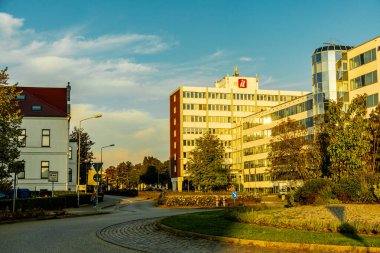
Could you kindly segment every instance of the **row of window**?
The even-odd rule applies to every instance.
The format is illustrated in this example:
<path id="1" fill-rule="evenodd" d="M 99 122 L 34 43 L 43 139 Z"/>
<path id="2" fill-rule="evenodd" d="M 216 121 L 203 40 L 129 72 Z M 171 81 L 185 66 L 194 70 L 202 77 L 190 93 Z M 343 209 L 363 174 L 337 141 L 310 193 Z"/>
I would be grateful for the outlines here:
<path id="1" fill-rule="evenodd" d="M 243 154 L 245 156 L 247 156 L 257 154 L 269 152 L 270 149 L 269 145 L 265 144 L 257 146 L 254 147 L 246 148 L 245 147 Z"/>
<path id="2" fill-rule="evenodd" d="M 355 68 L 376 60 L 376 52 L 375 48 L 354 57 L 349 60 L 350 64 L 350 69 L 354 69 Z"/>
<path id="3" fill-rule="evenodd" d="M 50 161 L 41 161 L 41 165 L 40 170 L 41 171 L 40 178 L 43 179 L 48 179 L 50 166 Z M 72 177 L 73 175 L 72 170 L 70 167 L 68 170 L 68 182 L 72 182 Z M 25 179 L 25 171 L 18 173 L 17 176 L 18 179 Z"/>
<path id="4" fill-rule="evenodd" d="M 208 117 L 205 116 L 197 116 L 191 115 L 193 116 L 188 115 L 184 115 L 186 116 L 183 116 L 183 122 L 206 122 L 206 118 Z"/>
<path id="5" fill-rule="evenodd" d="M 270 175 L 268 174 L 261 173 L 257 174 L 254 174 L 244 175 L 244 182 L 255 182 L 268 181 L 272 181 L 272 179 Z"/>
<path id="6" fill-rule="evenodd" d="M 232 95 L 234 100 L 256 100 L 254 99 L 261 101 L 281 101 L 283 102 L 292 100 L 298 97 L 297 96 L 283 95 L 271 95 L 259 94 L 256 96 L 253 94 L 239 94 L 233 93 Z M 183 97 L 186 98 L 196 98 L 205 99 L 206 97 L 206 92 L 194 92 L 184 91 L 183 93 Z M 208 98 L 211 99 L 230 99 L 230 93 L 220 93 L 208 92 Z"/>
<path id="7" fill-rule="evenodd" d="M 310 110 L 312 110 L 313 106 L 313 102 L 312 100 L 308 100 L 304 102 L 296 105 L 294 105 L 289 107 L 275 112 L 271 114 L 271 119 L 274 120 L 278 120 L 293 115 Z"/>
<path id="8" fill-rule="evenodd" d="M 271 130 L 270 129 L 264 130 L 258 131 L 248 135 L 244 135 L 243 137 L 243 141 L 244 143 L 254 141 L 260 139 L 261 139 L 272 136 L 271 135 Z"/>
<path id="9" fill-rule="evenodd" d="M 44 147 L 50 147 L 50 129 L 42 129 L 41 142 L 41 146 Z M 20 133 L 19 139 L 18 137 L 20 147 L 26 147 L 27 145 L 27 134 L 26 129 L 20 129 L 21 131 L 21 135 Z"/>
<path id="10" fill-rule="evenodd" d="M 269 163 L 267 159 L 259 159 L 257 160 L 249 161 L 245 161 L 244 164 L 244 169 L 249 169 L 253 168 L 266 167 L 270 164 Z"/>
<path id="11" fill-rule="evenodd" d="M 201 135 L 207 133 L 207 132 L 211 134 L 222 135 L 230 135 L 231 133 L 231 129 L 221 128 L 209 128 L 208 130 L 205 128 L 189 128 L 185 127 L 184 129 L 183 127 L 183 134 L 197 134 Z"/>
<path id="12" fill-rule="evenodd" d="M 378 81 L 377 76 L 377 71 L 374 71 L 358 77 L 350 80 L 350 84 L 351 90 L 353 90 L 369 85 L 377 82 Z"/>

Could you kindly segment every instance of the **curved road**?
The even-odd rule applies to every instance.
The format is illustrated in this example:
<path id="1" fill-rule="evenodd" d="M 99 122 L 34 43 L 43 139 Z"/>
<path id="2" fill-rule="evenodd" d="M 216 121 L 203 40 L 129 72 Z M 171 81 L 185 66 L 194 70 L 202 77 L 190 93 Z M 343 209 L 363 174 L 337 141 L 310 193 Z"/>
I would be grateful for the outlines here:
<path id="1" fill-rule="evenodd" d="M 248 246 L 240 246 L 201 239 L 178 237 L 169 233 L 159 230 L 155 223 L 158 218 L 177 214 L 201 211 L 196 209 L 178 209 L 158 208 L 154 207 L 151 201 L 147 201 L 135 199 L 129 199 L 130 205 L 112 208 L 113 212 L 109 214 L 52 220 L 32 221 L 0 225 L 0 252 L 22 253 L 67 252 L 87 252 L 91 253 L 100 252 L 104 253 L 119 252 L 237 252 L 284 252 L 279 250 L 258 249 Z M 110 196 L 106 198 L 116 198 Z"/>

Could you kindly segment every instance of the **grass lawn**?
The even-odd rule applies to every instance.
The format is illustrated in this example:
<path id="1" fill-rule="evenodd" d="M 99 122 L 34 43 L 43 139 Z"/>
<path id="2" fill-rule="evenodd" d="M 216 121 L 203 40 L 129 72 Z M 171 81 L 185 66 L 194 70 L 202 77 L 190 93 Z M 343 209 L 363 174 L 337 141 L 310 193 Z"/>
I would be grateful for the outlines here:
<path id="1" fill-rule="evenodd" d="M 252 225 L 237 222 L 233 222 L 224 218 L 224 211 L 210 211 L 205 212 L 181 215 L 165 218 L 161 224 L 181 230 L 204 234 L 245 239 L 269 241 L 315 244 L 325 244 L 336 245 L 355 246 L 376 247 L 380 247 L 380 236 L 368 236 L 333 233 L 314 232 L 298 230 Z"/>

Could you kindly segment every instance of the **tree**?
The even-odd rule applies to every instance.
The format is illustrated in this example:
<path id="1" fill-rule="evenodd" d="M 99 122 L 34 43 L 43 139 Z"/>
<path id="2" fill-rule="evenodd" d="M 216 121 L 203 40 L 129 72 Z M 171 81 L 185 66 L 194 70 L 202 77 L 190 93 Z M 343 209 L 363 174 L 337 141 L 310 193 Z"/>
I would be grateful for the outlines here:
<path id="1" fill-rule="evenodd" d="M 148 185 L 152 185 L 156 184 L 158 186 L 159 175 L 160 173 L 160 168 L 162 168 L 162 162 L 158 159 L 152 156 L 147 156 L 146 158 L 145 156 L 142 165 L 143 170 L 140 178 L 143 183 Z"/>
<path id="2" fill-rule="evenodd" d="M 359 174 L 365 170 L 369 163 L 371 150 L 371 137 L 368 119 L 366 117 L 367 113 L 366 102 L 367 96 L 365 93 L 364 95 L 360 95 L 353 99 L 346 113 L 342 110 L 341 105 L 331 101 L 329 104 L 328 112 L 332 110 L 329 108 L 334 108 L 333 113 L 329 113 L 327 121 L 329 121 L 325 130 L 329 137 L 330 141 L 329 145 L 327 149 L 330 157 L 330 173 L 333 179 L 337 180 L 342 177 L 346 176 Z"/>
<path id="3" fill-rule="evenodd" d="M 371 146 L 370 159 L 369 166 L 371 171 L 374 172 L 378 171 L 378 163 L 380 159 L 379 149 L 380 145 L 380 105 L 379 105 L 370 113 L 369 122 L 369 130 L 371 137 Z"/>
<path id="4" fill-rule="evenodd" d="M 120 186 L 123 188 L 130 188 L 130 176 L 133 168 L 133 164 L 129 161 L 125 162 L 123 162 L 119 164 L 116 168 L 116 173 L 118 177 L 118 183 L 122 185 Z"/>
<path id="5" fill-rule="evenodd" d="M 20 153 L 19 147 L 20 145 L 20 141 L 19 137 L 21 134 L 20 126 L 22 121 L 22 115 L 16 98 L 21 92 L 16 89 L 18 84 L 8 85 L 9 76 L 7 72 L 7 67 L 3 70 L 0 70 L 0 191 L 5 190 L 9 190 L 11 186 L 11 182 L 9 178 L 10 174 L 10 169 L 19 157 Z"/>
<path id="6" fill-rule="evenodd" d="M 190 152 L 190 157 L 187 163 L 188 172 L 194 186 L 198 186 L 207 190 L 217 190 L 222 189 L 226 187 L 228 183 L 228 178 L 229 170 L 228 166 L 224 166 L 224 160 L 223 158 L 225 153 L 224 148 L 218 137 L 212 134 L 206 133 L 201 137 L 196 140 L 196 145 L 194 149 Z"/>
<path id="7" fill-rule="evenodd" d="M 91 147 L 95 144 L 90 138 L 89 134 L 85 132 L 83 128 L 81 129 L 80 130 L 81 139 L 80 154 L 80 184 L 86 184 L 86 179 L 88 170 L 91 168 L 91 163 L 94 157 L 92 150 L 91 152 Z M 70 138 L 74 141 L 78 142 L 78 128 L 76 127 L 75 126 L 70 136 Z"/>
<path id="8" fill-rule="evenodd" d="M 270 143 L 270 150 L 268 157 L 270 164 L 270 168 L 269 172 L 274 180 L 303 180 L 319 176 L 319 171 L 317 168 L 310 166 L 311 156 L 310 147 L 307 138 L 307 128 L 294 120 L 288 118 L 287 120 L 282 122 L 272 129 L 272 139 Z"/>

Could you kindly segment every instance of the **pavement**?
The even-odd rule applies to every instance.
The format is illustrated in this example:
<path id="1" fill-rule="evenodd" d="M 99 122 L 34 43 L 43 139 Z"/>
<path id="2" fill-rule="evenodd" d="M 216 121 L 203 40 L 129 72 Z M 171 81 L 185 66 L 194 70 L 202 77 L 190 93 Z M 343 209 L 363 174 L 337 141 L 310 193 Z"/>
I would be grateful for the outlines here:
<path id="1" fill-rule="evenodd" d="M 85 204 L 81 205 L 78 209 L 77 207 L 64 209 L 66 213 L 66 216 L 86 216 L 91 215 L 106 214 L 111 213 L 114 209 L 115 211 L 115 207 L 118 207 L 126 205 L 131 202 L 126 199 L 122 199 L 122 197 L 120 197 L 107 195 L 103 197 L 103 201 L 98 203 L 99 204 L 95 207 L 90 204 Z"/>

